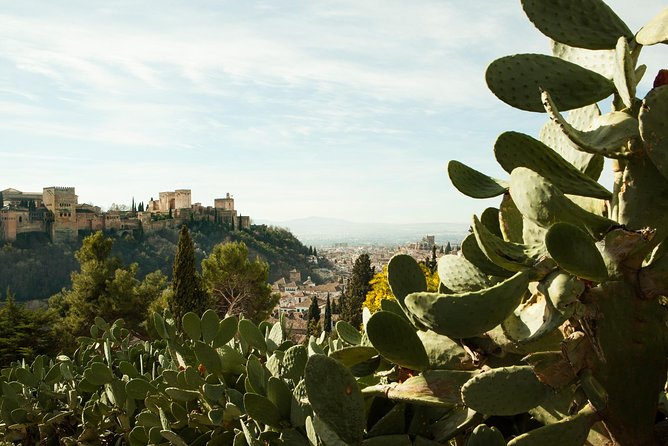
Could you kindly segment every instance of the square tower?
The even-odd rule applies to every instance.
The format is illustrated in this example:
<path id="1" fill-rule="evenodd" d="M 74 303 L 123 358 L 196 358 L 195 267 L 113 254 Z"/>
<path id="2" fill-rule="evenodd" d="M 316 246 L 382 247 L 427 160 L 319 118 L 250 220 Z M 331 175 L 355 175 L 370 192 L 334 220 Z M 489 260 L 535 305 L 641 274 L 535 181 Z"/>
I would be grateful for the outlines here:
<path id="1" fill-rule="evenodd" d="M 50 225 L 50 232 L 52 240 L 56 242 L 72 240 L 76 240 L 78 233 L 76 211 L 78 200 L 74 187 L 48 187 L 43 189 L 43 205 L 53 214 L 53 219 Z"/>

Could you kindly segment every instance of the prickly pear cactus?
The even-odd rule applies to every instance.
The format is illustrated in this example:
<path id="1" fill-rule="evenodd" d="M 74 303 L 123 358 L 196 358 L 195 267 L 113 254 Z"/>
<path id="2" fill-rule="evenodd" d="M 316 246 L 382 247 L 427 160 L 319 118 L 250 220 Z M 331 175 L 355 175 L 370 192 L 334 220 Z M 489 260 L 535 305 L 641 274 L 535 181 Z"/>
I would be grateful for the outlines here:
<path id="1" fill-rule="evenodd" d="M 553 55 L 521 54 L 501 58 L 489 65 L 486 74 L 487 85 L 498 98 L 517 109 L 546 113 L 548 120 L 536 137 L 510 131 L 499 136 L 493 149 L 497 160 L 510 177 L 495 179 L 453 160 L 447 170 L 456 189 L 473 198 L 502 197 L 499 209 L 488 209 L 481 218 L 473 217 L 472 234 L 463 242 L 463 258 L 442 257 L 438 273 L 448 293 L 428 293 L 418 288 L 405 290 L 415 269 L 406 267 L 406 257 L 392 259 L 389 279 L 405 317 L 374 315 L 368 323 L 369 339 L 385 358 L 397 364 L 415 364 L 412 369 L 422 371 L 402 383 L 379 385 L 387 397 L 416 404 L 459 398 L 458 404 L 482 418 L 531 416 L 532 429 L 513 433 L 509 444 L 574 445 L 662 445 L 654 422 L 666 417 L 656 410 L 664 410 L 666 375 L 666 300 L 668 289 L 668 91 L 661 74 L 643 100 L 636 97 L 637 86 L 646 68 L 638 63 L 642 46 L 668 42 L 665 10 L 635 36 L 609 7 L 599 0 L 521 0 L 524 11 L 536 27 L 553 41 Z M 456 354 L 473 375 L 460 384 L 450 380 L 448 386 L 419 386 L 438 369 L 454 369 Z M 392 333 L 403 333 L 411 323 L 421 341 L 443 337 L 442 352 L 403 336 L 404 342 L 386 341 L 370 330 L 383 322 Z M 605 158 L 612 160 L 614 184 L 610 191 L 597 182 Z M 478 426 L 472 433 L 468 444 L 477 444 L 490 431 Z M 596 104 L 609 97 L 612 110 L 603 114 Z M 451 428 L 449 433 L 469 432 Z"/>

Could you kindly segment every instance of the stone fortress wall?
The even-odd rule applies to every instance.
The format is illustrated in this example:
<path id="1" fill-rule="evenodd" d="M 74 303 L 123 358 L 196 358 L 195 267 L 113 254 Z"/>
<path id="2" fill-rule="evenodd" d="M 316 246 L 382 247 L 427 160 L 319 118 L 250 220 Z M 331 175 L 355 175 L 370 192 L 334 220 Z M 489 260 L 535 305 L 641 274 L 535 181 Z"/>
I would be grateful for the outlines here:
<path id="1" fill-rule="evenodd" d="M 34 232 L 47 233 L 54 243 L 75 240 L 80 232 L 107 231 L 142 230 L 146 232 L 171 227 L 178 227 L 190 220 L 203 220 L 225 224 L 235 230 L 250 228 L 250 216 L 240 216 L 234 208 L 234 200 L 228 192 L 225 198 L 214 199 L 214 206 L 203 206 L 199 203 L 192 204 L 191 189 L 179 189 L 174 191 L 160 192 L 158 200 L 150 200 L 144 212 L 102 212 L 100 207 L 79 203 L 74 187 L 44 187 L 42 193 L 32 192 L 22 192 L 11 188 L 0 191 L 2 198 L 0 205 L 0 241 L 14 241 L 19 234 Z"/>

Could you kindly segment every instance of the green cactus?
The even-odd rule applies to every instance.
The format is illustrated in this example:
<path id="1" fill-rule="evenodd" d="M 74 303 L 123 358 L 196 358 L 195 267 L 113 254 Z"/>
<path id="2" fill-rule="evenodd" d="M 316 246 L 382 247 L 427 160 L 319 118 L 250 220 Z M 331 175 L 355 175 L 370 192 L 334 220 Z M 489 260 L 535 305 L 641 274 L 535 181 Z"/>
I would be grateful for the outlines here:
<path id="1" fill-rule="evenodd" d="M 437 441 L 449 440 L 470 430 L 470 409 L 482 416 L 521 417 L 530 414 L 545 426 L 527 431 L 502 431 L 506 437 L 515 436 L 508 444 L 613 445 L 659 445 L 654 429 L 658 402 L 666 383 L 666 324 L 665 297 L 668 293 L 668 202 L 668 87 L 658 82 L 643 100 L 634 97 L 645 67 L 637 63 L 642 46 L 668 41 L 665 9 L 636 35 L 600 0 L 521 1 L 532 23 L 552 40 L 553 55 L 522 54 L 499 59 L 490 65 L 486 74 L 488 86 L 502 100 L 519 109 L 546 113 L 549 119 L 537 139 L 515 132 L 504 132 L 493 147 L 498 162 L 510 175 L 509 180 L 493 178 L 453 160 L 447 168 L 454 187 L 473 198 L 503 197 L 499 209 L 490 208 L 472 222 L 473 233 L 463 243 L 463 259 L 446 256 L 438 263 L 443 293 L 424 293 L 410 260 L 397 256 L 391 260 L 387 278 L 399 304 L 407 318 L 382 316 L 411 342 L 383 342 L 375 328 L 368 338 L 385 359 L 401 366 L 411 357 L 406 346 L 416 342 L 406 324 L 411 321 L 430 363 L 427 368 L 420 364 L 421 374 L 402 380 L 400 368 L 396 381 L 373 383 L 362 389 L 364 395 L 382 396 L 410 407 L 452 402 L 452 389 L 461 388 L 462 408 L 433 423 L 432 436 Z M 482 366 L 485 370 L 460 384 L 440 387 L 424 383 L 438 370 L 473 370 Z M 612 159 L 615 183 L 611 193 L 598 183 L 605 156 Z M 596 103 L 612 95 L 612 112 L 602 115 Z M 480 426 L 468 441 L 473 444 L 488 429 Z"/>
<path id="2" fill-rule="evenodd" d="M 397 296 L 409 320 L 460 341 L 474 361 L 493 367 L 469 379 L 461 388 L 463 405 L 486 415 L 509 416 L 531 412 L 546 426 L 520 434 L 508 444 L 582 444 L 589 437 L 590 444 L 657 445 L 654 428 L 658 397 L 666 382 L 666 313 L 663 303 L 668 292 L 668 164 L 668 86 L 656 85 L 643 100 L 635 97 L 637 85 L 645 69 L 637 64 L 641 46 L 667 41 L 666 10 L 634 37 L 625 24 L 601 0 L 587 0 L 583 2 L 522 0 L 524 10 L 537 28 L 553 40 L 553 55 L 522 54 L 499 59 L 489 66 L 486 76 L 489 87 L 500 99 L 519 109 L 547 113 L 549 120 L 540 133 L 540 140 L 513 131 L 499 136 L 494 149 L 497 160 L 510 175 L 509 181 L 495 179 L 452 160 L 447 170 L 455 187 L 474 199 L 504 195 L 498 212 L 485 211 L 484 219 L 473 218 L 474 235 L 464 240 L 464 260 L 442 259 L 439 270 L 443 285 L 452 290 L 444 295 L 413 290 Z M 444 342 L 441 355 L 425 335 L 419 335 L 433 367 L 454 368 L 451 346 Z M 612 194 L 597 183 L 605 156 L 613 159 L 615 182 Z M 362 390 L 372 393 L 382 388 L 391 399 L 403 385 L 381 384 Z M 389 283 L 402 283 L 400 276 L 413 277 L 407 267 L 389 272 Z M 612 95 L 613 110 L 602 116 L 595 103 Z M 584 408 L 576 415 L 567 418 L 568 406 Z M 419 391 L 400 400 L 416 402 Z M 560 111 L 571 110 L 567 118 Z M 468 442 L 474 444 L 477 433 Z"/>

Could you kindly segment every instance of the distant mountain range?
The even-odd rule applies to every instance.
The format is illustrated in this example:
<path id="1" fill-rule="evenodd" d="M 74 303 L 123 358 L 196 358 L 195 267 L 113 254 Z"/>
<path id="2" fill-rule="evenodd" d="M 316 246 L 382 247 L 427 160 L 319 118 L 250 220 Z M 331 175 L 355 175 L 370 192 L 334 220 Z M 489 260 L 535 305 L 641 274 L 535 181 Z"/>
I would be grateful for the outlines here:
<path id="1" fill-rule="evenodd" d="M 436 244 L 440 245 L 449 242 L 459 244 L 467 234 L 470 225 L 466 223 L 448 223 L 440 222 L 405 224 L 365 223 L 355 222 L 339 219 L 316 217 L 309 217 L 283 221 L 254 220 L 254 224 L 264 224 L 277 226 L 289 229 L 305 245 L 328 246 L 337 243 L 347 243 L 353 245 L 378 245 L 391 246 L 420 241 L 425 235 L 434 235 Z"/>

